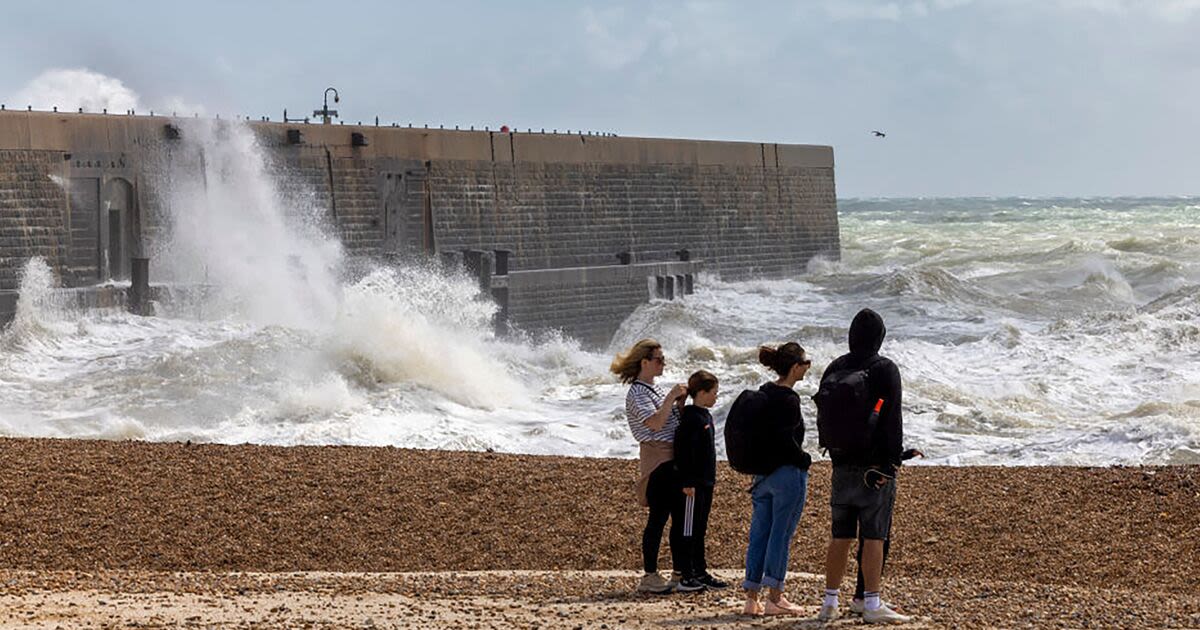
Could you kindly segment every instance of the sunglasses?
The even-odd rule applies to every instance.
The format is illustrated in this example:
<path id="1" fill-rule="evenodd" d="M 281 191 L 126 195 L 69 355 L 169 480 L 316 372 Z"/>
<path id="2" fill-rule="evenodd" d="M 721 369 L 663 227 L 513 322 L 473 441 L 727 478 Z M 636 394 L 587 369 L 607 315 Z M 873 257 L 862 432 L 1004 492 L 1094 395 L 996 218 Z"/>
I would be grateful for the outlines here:
<path id="1" fill-rule="evenodd" d="M 665 365 L 666 361 L 665 356 L 652 356 L 646 360 L 660 364 Z"/>

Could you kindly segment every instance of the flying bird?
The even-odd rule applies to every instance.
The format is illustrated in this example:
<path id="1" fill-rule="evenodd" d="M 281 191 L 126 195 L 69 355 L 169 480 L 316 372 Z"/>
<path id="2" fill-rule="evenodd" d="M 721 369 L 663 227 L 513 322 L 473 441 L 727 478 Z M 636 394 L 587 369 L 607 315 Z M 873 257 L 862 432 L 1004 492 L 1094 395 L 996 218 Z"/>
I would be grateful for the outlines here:
<path id="1" fill-rule="evenodd" d="M 886 133 L 877 130 L 873 130 L 872 133 L 875 137 L 879 137 L 882 138 L 886 137 Z"/>

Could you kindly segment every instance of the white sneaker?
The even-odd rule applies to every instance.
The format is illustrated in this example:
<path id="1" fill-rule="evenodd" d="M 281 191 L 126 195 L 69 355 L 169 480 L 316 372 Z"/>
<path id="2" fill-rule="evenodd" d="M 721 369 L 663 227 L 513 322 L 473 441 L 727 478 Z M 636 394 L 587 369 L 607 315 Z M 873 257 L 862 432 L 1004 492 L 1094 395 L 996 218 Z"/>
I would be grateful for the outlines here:
<path id="1" fill-rule="evenodd" d="M 863 615 L 864 622 L 871 624 L 898 624 L 912 622 L 912 617 L 898 613 L 882 602 L 880 608 L 873 610 L 864 610 Z"/>
<path id="2" fill-rule="evenodd" d="M 637 591 L 641 592 L 658 594 L 670 592 L 675 587 L 657 573 L 648 573 L 643 575 L 637 587 Z"/>
<path id="3" fill-rule="evenodd" d="M 819 622 L 829 622 L 837 619 L 840 615 L 838 608 L 836 606 L 828 605 L 822 605 L 817 618 Z"/>
<path id="4" fill-rule="evenodd" d="M 850 613 L 856 615 L 862 615 L 865 609 L 865 602 L 861 599 L 852 599 L 849 608 Z M 881 601 L 881 605 L 885 606 L 889 605 L 885 602 Z"/>

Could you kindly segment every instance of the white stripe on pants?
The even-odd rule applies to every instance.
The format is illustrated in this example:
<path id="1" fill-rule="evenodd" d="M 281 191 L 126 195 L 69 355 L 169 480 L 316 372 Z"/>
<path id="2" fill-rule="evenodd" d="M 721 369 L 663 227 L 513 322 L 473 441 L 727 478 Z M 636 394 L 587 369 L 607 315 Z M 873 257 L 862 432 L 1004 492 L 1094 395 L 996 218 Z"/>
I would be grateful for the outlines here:
<path id="1" fill-rule="evenodd" d="M 683 530 L 683 537 L 693 537 L 694 510 L 695 506 L 695 498 L 694 494 L 686 497 L 685 506 Z"/>

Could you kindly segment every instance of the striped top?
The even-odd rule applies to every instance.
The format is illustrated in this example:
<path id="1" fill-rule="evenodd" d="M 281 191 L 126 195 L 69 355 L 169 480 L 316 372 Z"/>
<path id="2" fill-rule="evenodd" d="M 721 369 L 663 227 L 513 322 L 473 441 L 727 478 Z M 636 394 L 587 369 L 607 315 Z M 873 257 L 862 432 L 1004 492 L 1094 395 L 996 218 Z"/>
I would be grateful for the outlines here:
<path id="1" fill-rule="evenodd" d="M 644 421 L 658 411 L 666 395 L 657 387 L 643 381 L 637 380 L 631 386 L 627 394 L 625 408 L 629 425 L 634 438 L 639 442 L 673 442 L 676 430 L 679 424 L 680 414 L 678 407 L 673 406 L 667 421 L 661 430 L 655 432 L 645 425 Z"/>

